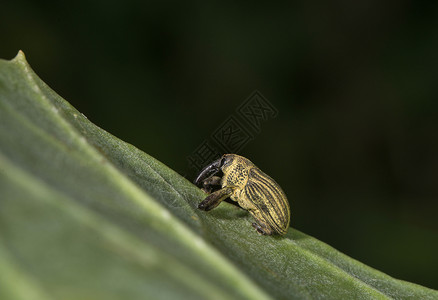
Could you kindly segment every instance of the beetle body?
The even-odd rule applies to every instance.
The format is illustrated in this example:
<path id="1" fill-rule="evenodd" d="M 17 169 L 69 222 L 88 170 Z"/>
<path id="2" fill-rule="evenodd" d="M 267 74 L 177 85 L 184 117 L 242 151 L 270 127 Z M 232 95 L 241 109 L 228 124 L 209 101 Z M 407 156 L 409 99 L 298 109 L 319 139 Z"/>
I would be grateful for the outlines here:
<path id="1" fill-rule="evenodd" d="M 202 187 L 209 195 L 199 204 L 199 208 L 206 211 L 213 209 L 222 201 L 228 197 L 232 200 L 237 202 L 242 208 L 248 210 L 255 220 L 254 226 L 259 233 L 267 235 L 276 234 L 284 235 L 287 231 L 290 221 L 290 210 L 288 201 L 286 196 L 279 185 L 270 177 L 263 172 L 249 160 L 241 156 L 233 154 L 225 154 L 219 159 L 204 168 L 195 180 L 195 184 Z M 222 177 L 216 175 L 222 175 Z"/>

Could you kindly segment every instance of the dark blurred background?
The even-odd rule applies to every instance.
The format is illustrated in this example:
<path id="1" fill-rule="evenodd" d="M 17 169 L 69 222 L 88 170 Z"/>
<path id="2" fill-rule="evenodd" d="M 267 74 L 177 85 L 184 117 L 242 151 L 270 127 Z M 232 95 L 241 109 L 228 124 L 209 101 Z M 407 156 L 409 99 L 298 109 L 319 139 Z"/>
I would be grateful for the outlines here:
<path id="1" fill-rule="evenodd" d="M 99 126 L 148 153 L 191 180 L 194 173 L 186 158 L 221 125 L 254 90 L 258 90 L 278 111 L 278 116 L 263 123 L 260 131 L 239 153 L 249 158 L 280 183 L 290 199 L 292 211 L 292 226 L 389 275 L 438 289 L 438 226 L 437 217 L 438 183 L 438 1 L 332 1 L 280 2 L 273 4 L 191 1 L 187 2 L 169 1 L 15 1 L 2 2 L 0 12 L 0 58 L 12 59 L 21 48 L 36 72 L 48 85 Z"/>

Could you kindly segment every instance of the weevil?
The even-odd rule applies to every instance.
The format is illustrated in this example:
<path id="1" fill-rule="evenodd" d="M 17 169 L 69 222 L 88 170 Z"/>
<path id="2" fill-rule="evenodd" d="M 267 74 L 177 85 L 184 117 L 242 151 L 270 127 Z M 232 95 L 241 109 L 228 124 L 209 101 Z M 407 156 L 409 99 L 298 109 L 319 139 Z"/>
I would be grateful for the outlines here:
<path id="1" fill-rule="evenodd" d="M 241 156 L 234 154 L 224 154 L 223 156 L 205 167 L 199 174 L 193 183 L 209 194 L 197 207 L 202 210 L 207 211 L 215 208 L 224 200 L 228 197 L 239 204 L 243 209 L 248 210 L 255 220 L 252 225 L 258 233 L 266 235 L 276 234 L 283 235 L 288 231 L 290 220 L 290 210 L 287 198 L 280 186 L 270 177 L 263 172 L 249 160 Z"/>

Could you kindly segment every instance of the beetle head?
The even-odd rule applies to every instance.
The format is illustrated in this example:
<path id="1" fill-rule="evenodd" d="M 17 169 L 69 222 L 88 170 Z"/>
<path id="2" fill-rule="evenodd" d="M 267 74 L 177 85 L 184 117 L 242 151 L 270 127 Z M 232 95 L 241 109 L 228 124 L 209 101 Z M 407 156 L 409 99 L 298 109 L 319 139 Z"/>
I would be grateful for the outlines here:
<path id="1" fill-rule="evenodd" d="M 194 185 L 201 186 L 203 181 L 207 178 L 208 178 L 222 172 L 222 168 L 230 164 L 230 163 L 233 159 L 233 155 L 231 154 L 225 154 L 220 158 L 214 161 L 210 164 L 205 167 L 201 171 L 194 181 Z"/>

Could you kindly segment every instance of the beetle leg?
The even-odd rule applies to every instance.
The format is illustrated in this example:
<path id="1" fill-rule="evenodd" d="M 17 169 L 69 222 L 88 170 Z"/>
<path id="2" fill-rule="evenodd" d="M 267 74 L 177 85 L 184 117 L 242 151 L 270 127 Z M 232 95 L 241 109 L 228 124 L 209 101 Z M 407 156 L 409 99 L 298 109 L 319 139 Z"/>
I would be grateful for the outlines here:
<path id="1" fill-rule="evenodd" d="M 203 200 L 203 201 L 199 203 L 198 208 L 205 211 L 208 211 L 218 206 L 222 201 L 230 196 L 233 192 L 233 188 L 227 187 L 226 187 L 212 193 Z"/>
<path id="2" fill-rule="evenodd" d="M 218 176 L 211 176 L 203 181 L 202 186 L 202 190 L 206 192 L 207 193 L 211 193 L 214 188 L 222 187 L 221 186 L 221 180 L 222 178 Z"/>
<path id="3" fill-rule="evenodd" d="M 273 230 L 272 230 L 270 225 L 266 222 L 262 221 L 263 219 L 261 214 L 259 210 L 249 210 L 250 213 L 254 218 L 256 222 L 252 223 L 252 225 L 256 230 L 259 234 L 267 235 L 271 235 L 273 234 Z"/>
<path id="4" fill-rule="evenodd" d="M 254 222 L 253 224 L 252 222 L 252 226 L 256 229 L 257 233 L 264 235 L 272 235 L 272 233 L 273 233 L 271 229 L 260 226 L 258 223 Z"/>

